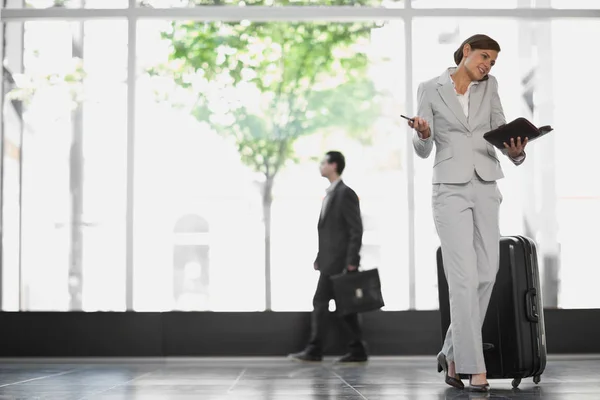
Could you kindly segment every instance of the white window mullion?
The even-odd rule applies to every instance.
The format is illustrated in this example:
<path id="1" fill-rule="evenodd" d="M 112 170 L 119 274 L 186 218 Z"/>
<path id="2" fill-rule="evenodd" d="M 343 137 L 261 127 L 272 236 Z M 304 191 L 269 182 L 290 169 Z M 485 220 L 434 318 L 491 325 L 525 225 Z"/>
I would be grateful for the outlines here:
<path id="1" fill-rule="evenodd" d="M 135 134 L 136 102 L 137 36 L 137 20 L 131 12 L 136 5 L 136 0 L 129 0 L 128 19 L 128 61 L 127 84 L 127 138 L 126 205 L 126 311 L 133 311 L 134 271 L 134 178 Z"/>
<path id="2" fill-rule="evenodd" d="M 244 7 L 222 6 L 199 6 L 191 8 L 168 8 L 162 9 L 139 7 L 123 9 L 77 9 L 59 8 L 37 9 L 5 9 L 2 13 L 2 21 L 13 20 L 58 19 L 62 20 L 85 19 L 143 18 L 167 19 L 200 20 L 212 21 L 219 20 L 236 21 L 240 20 L 263 21 L 273 20 L 288 21 L 331 21 L 335 22 L 383 19 L 388 20 L 421 17 L 483 17 L 506 18 L 542 19 L 555 18 L 600 18 L 600 10 L 524 9 L 415 9 L 408 7 L 401 9 L 391 9 L 380 7 L 358 7 L 336 6 L 331 7 L 305 6 L 270 7 L 260 6 Z"/>

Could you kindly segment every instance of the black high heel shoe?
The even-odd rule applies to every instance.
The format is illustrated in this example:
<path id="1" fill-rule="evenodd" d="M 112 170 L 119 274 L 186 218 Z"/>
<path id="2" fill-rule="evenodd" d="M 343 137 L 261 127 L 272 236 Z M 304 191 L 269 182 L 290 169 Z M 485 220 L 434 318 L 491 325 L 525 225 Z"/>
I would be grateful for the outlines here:
<path id="1" fill-rule="evenodd" d="M 450 377 L 448 374 L 448 364 L 445 355 L 441 352 L 437 355 L 438 366 L 441 373 L 443 369 L 445 377 L 445 383 L 455 388 L 460 389 L 464 389 L 464 385 L 463 382 L 455 377 Z"/>
<path id="2" fill-rule="evenodd" d="M 490 387 L 489 383 L 483 384 L 478 385 L 472 384 L 471 379 L 472 381 L 472 376 L 470 376 L 469 379 L 469 391 L 476 392 L 488 392 L 490 391 Z"/>

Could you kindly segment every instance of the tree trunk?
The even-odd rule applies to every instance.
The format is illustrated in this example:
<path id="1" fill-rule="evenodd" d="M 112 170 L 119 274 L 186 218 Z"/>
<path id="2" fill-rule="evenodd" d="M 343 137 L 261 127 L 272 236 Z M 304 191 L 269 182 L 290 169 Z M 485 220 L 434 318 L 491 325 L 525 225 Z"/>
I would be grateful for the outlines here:
<path id="1" fill-rule="evenodd" d="M 0 308 L 4 310 L 3 303 L 3 296 L 4 254 L 4 243 L 3 239 L 4 225 L 3 219 L 4 189 L 4 180 L 5 138 L 4 131 L 5 133 L 4 103 L 4 99 L 6 95 L 5 84 L 6 85 L 4 59 L 5 59 L 4 52 L 6 44 L 6 22 L 2 26 L 2 39 L 0 53 L 0 58 L 3 62 L 2 69 L 2 80 L 0 83 L 0 93 L 2 97 L 0 99 Z M 4 0 L 2 6 L 6 7 L 6 0 Z"/>
<path id="2" fill-rule="evenodd" d="M 272 193 L 274 178 L 274 176 L 267 175 L 263 188 L 262 196 L 263 198 L 263 210 L 265 253 L 265 311 L 272 311 L 271 298 L 271 221 L 272 197 Z"/>
<path id="3" fill-rule="evenodd" d="M 70 202 L 71 206 L 70 229 L 69 279 L 68 281 L 69 285 L 70 303 L 69 308 L 72 312 L 82 310 L 83 268 L 83 257 L 82 250 L 83 244 L 83 173 L 83 113 L 82 106 L 80 103 L 72 113 L 72 141 L 70 151 Z M 84 29 L 82 21 L 78 25 L 72 39 L 72 56 L 83 59 L 83 43 Z"/>

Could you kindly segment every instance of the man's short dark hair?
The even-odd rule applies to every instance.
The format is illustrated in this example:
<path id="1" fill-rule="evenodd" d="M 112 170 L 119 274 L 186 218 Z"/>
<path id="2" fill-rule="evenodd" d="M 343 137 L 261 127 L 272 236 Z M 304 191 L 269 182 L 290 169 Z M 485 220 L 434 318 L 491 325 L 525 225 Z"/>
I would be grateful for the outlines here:
<path id="1" fill-rule="evenodd" d="M 335 163 L 336 165 L 336 172 L 340 175 L 341 175 L 345 168 L 345 158 L 343 154 L 341 152 L 337 151 L 330 151 L 325 154 L 328 158 L 328 162 L 331 164 Z"/>

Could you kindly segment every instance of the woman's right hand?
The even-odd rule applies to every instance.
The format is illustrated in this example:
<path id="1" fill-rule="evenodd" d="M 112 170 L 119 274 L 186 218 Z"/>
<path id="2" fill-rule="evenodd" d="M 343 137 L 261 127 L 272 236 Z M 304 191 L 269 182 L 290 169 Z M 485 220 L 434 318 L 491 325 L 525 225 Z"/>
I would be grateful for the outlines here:
<path id="1" fill-rule="evenodd" d="M 413 117 L 414 122 L 410 121 L 408 121 L 409 126 L 417 131 L 421 139 L 428 139 L 431 134 L 431 132 L 428 123 L 424 118 L 418 117 Z"/>

